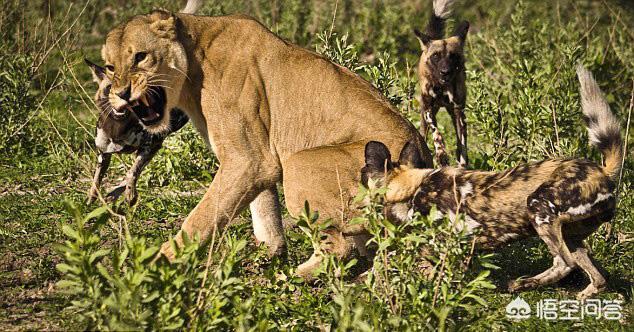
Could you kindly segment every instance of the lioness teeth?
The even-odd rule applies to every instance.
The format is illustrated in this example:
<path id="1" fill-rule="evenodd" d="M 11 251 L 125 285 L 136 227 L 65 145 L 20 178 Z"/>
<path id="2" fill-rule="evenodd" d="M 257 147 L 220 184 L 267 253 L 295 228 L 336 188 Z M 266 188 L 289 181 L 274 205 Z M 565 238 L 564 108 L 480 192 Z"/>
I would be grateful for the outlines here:
<path id="1" fill-rule="evenodd" d="M 140 97 L 140 101 L 147 107 L 149 107 L 149 103 L 147 99 L 147 96 L 145 94 Z"/>

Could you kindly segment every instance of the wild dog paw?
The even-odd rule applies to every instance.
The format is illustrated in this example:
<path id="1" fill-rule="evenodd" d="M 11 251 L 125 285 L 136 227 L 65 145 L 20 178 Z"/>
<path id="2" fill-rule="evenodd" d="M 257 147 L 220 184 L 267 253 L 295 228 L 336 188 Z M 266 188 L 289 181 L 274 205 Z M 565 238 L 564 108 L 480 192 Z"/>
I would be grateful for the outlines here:
<path id="1" fill-rule="evenodd" d="M 106 202 L 110 203 L 116 201 L 126 190 L 126 188 L 125 183 L 114 188 L 109 192 L 105 198 Z"/>
<path id="2" fill-rule="evenodd" d="M 135 205 L 138 199 L 138 193 L 135 187 L 130 186 L 126 186 L 125 191 L 125 199 L 126 201 L 130 206 Z"/>
<path id="3" fill-rule="evenodd" d="M 88 204 L 92 204 L 97 199 L 99 195 L 99 191 L 98 188 L 93 186 L 89 191 L 87 197 L 87 202 Z"/>

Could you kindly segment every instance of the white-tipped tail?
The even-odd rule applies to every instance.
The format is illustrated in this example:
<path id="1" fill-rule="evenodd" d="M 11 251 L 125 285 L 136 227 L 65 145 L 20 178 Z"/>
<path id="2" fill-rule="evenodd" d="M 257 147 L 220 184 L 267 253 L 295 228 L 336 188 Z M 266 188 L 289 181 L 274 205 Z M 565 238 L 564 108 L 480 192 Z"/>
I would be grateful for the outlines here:
<path id="1" fill-rule="evenodd" d="M 180 12 L 180 13 L 189 14 L 194 14 L 199 10 L 202 5 L 203 0 L 188 0 L 186 6 Z"/>
<path id="2" fill-rule="evenodd" d="M 615 178 L 620 172 L 623 154 L 622 139 L 620 132 L 620 123 L 610 110 L 609 106 L 600 88 L 594 78 L 591 72 L 579 64 L 576 69 L 578 78 L 580 83 L 580 90 L 582 110 L 587 123 L 590 143 L 599 149 L 604 156 L 605 162 L 605 171 L 610 177 Z"/>
<path id="3" fill-rule="evenodd" d="M 434 15 L 438 17 L 443 19 L 447 19 L 452 12 L 454 0 L 433 0 L 433 3 Z"/>

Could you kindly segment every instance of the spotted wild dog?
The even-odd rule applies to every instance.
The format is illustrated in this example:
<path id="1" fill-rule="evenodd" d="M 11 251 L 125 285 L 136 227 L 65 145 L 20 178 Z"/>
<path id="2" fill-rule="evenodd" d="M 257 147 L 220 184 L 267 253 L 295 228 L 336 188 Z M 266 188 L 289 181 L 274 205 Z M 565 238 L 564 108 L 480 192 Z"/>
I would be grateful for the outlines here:
<path id="1" fill-rule="evenodd" d="M 452 220 L 456 229 L 475 233 L 477 246 L 482 249 L 492 249 L 514 240 L 536 235 L 544 241 L 553 257 L 553 266 L 539 275 L 509 283 L 509 291 L 516 291 L 557 282 L 578 267 L 590 277 L 590 284 L 578 294 L 578 298 L 586 298 L 598 292 L 605 287 L 606 281 L 594 264 L 588 250 L 582 241 L 595 231 L 602 223 L 610 221 L 615 212 L 615 180 L 620 172 L 623 153 L 619 122 L 612 113 L 600 89 L 589 71 L 579 65 L 577 72 L 581 87 L 582 110 L 586 120 L 591 143 L 600 150 L 605 160 L 605 167 L 586 159 L 551 159 L 523 165 L 501 172 L 491 172 L 472 170 L 456 167 L 445 167 L 437 169 L 422 169 L 422 162 L 417 150 L 412 144 L 407 143 L 401 151 L 398 162 L 392 162 L 389 152 L 384 144 L 374 141 L 367 144 L 365 150 L 366 165 L 362 170 L 362 181 L 367 187 L 369 178 L 388 189 L 385 198 L 386 216 L 394 222 L 407 220 L 415 211 L 425 215 L 429 213 L 432 206 L 436 206 L 438 211 Z M 356 231 L 344 230 L 345 235 Z M 465 218 L 455 218 L 460 213 Z"/>
<path id="2" fill-rule="evenodd" d="M 132 206 L 136 203 L 138 195 L 136 189 L 137 180 L 143 169 L 160 149 L 165 138 L 170 134 L 180 129 L 188 122 L 188 118 L 182 111 L 175 109 L 171 110 L 170 125 L 170 131 L 159 134 L 152 134 L 145 130 L 140 122 L 161 120 L 162 114 L 148 107 L 142 101 L 133 107 L 140 109 L 137 113 L 133 112 L 128 109 L 117 110 L 112 107 L 108 99 L 111 83 L 105 74 L 105 69 L 85 59 L 86 64 L 91 68 L 94 80 L 98 85 L 95 101 L 100 109 L 100 113 L 96 126 L 96 132 L 95 143 L 98 150 L 97 166 L 88 196 L 89 203 L 93 202 L 98 196 L 101 182 L 109 166 L 112 154 L 119 153 L 131 153 L 136 152 L 137 156 L 133 165 L 127 173 L 125 179 L 106 196 L 106 200 L 114 202 L 123 192 L 127 202 Z M 161 94 L 150 94 L 147 98 L 161 99 Z M 136 114 L 140 114 L 144 114 L 140 121 Z"/>
<path id="3" fill-rule="evenodd" d="M 418 67 L 418 74 L 421 91 L 421 133 L 425 138 L 431 129 L 435 152 L 435 158 L 439 166 L 448 166 L 449 162 L 444 141 L 436 123 L 436 114 L 441 107 L 445 108 L 451 116 L 456 134 L 457 147 L 456 152 L 460 167 L 466 167 L 468 163 L 467 148 L 467 136 L 466 119 L 464 111 L 466 98 L 464 45 L 469 28 L 469 23 L 465 21 L 459 24 L 451 37 L 444 38 L 445 21 L 450 14 L 454 0 L 433 0 L 433 13 L 424 33 L 418 30 L 414 31 L 420 43 L 421 49 L 421 54 Z"/>

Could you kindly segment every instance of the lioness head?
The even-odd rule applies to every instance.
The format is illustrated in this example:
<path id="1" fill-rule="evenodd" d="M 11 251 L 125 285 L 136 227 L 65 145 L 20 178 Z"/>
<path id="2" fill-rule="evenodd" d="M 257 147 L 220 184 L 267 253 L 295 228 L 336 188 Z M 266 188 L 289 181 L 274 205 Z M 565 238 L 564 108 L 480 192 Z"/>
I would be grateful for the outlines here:
<path id="1" fill-rule="evenodd" d="M 394 222 L 402 222 L 410 218 L 413 211 L 412 208 L 411 200 L 425 177 L 434 170 L 428 169 L 422 169 L 425 165 L 415 144 L 411 141 L 405 144 L 400 153 L 398 162 L 392 161 L 390 153 L 387 147 L 382 142 L 371 141 L 365 145 L 365 165 L 361 171 L 361 176 L 362 184 L 367 187 L 372 186 L 383 187 L 387 188 L 385 199 L 385 212 L 388 219 Z"/>
<path id="2" fill-rule="evenodd" d="M 415 33 L 420 43 L 422 52 L 419 64 L 419 75 L 425 75 L 427 79 L 437 84 L 444 85 L 452 82 L 456 75 L 464 70 L 464 57 L 463 53 L 464 45 L 469 27 L 469 23 L 465 21 L 460 24 L 456 29 L 453 36 L 443 39 L 434 40 L 426 34 L 415 29 Z"/>
<path id="3" fill-rule="evenodd" d="M 102 51 L 102 56 L 105 62 L 105 76 L 112 82 L 108 97 L 113 108 L 113 112 L 121 114 L 126 110 L 134 112 L 148 131 L 154 133 L 166 132 L 169 128 L 170 118 L 170 110 L 178 105 L 182 88 L 185 81 L 188 65 L 185 51 L 181 43 L 177 39 L 177 31 L 178 19 L 171 13 L 164 11 L 155 11 L 149 14 L 137 16 L 113 29 L 108 35 Z"/>

